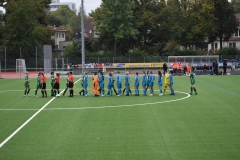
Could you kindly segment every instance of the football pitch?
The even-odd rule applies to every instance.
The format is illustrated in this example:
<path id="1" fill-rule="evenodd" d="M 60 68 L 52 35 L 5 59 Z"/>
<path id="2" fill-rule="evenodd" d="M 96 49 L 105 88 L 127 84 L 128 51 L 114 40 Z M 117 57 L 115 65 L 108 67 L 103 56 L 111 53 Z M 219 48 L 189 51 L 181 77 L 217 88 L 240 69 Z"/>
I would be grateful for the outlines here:
<path id="1" fill-rule="evenodd" d="M 36 85 L 36 78 L 31 80 L 30 86 L 31 88 L 30 97 L 24 97 L 24 79 L 0 79 L 0 160 L 14 160 L 18 159 L 25 160 L 31 159 L 38 160 L 38 159 L 51 160 L 55 159 L 62 160 L 86 160 L 171 160 L 177 160 L 181 159 L 185 160 L 206 159 L 212 160 L 217 159 L 239 159 L 240 155 L 240 76 L 195 76 L 198 95 L 189 95 L 190 89 L 190 82 L 189 77 L 183 76 L 174 76 L 174 88 L 177 95 L 171 96 L 168 88 L 167 95 L 163 96 L 159 96 L 159 90 L 155 81 L 155 96 L 115 96 L 94 97 L 92 90 L 92 81 L 89 77 L 88 97 L 79 96 L 78 92 L 82 89 L 79 81 L 75 84 L 74 92 L 76 95 L 70 99 L 68 90 L 66 97 L 55 98 L 50 96 L 50 78 L 47 79 L 48 98 L 42 98 L 40 90 L 37 97 L 33 97 Z M 62 92 L 65 88 L 65 78 L 62 77 L 60 87 Z M 130 83 L 131 89 L 134 94 L 133 83 Z M 107 82 L 105 77 L 105 88 Z"/>

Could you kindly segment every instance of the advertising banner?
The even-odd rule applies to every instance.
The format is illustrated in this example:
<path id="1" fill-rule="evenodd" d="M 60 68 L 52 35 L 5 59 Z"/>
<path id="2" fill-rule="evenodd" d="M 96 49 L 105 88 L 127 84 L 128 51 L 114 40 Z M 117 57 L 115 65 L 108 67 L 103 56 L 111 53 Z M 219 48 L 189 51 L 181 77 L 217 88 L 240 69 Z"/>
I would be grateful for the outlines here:
<path id="1" fill-rule="evenodd" d="M 163 66 L 163 62 L 159 62 L 161 63 L 114 63 L 114 68 L 159 68 Z"/>

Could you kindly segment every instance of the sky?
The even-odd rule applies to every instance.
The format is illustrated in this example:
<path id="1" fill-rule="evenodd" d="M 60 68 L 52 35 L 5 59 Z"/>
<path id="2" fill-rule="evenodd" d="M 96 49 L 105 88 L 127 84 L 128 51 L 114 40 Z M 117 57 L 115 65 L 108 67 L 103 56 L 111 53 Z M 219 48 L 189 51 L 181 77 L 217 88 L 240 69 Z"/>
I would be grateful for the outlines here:
<path id="1" fill-rule="evenodd" d="M 101 3 L 102 0 L 84 0 L 84 9 L 86 13 L 87 14 L 91 12 L 91 10 L 95 10 L 97 7 L 100 7 Z M 76 3 L 76 7 L 78 11 L 79 9 L 79 8 L 81 5 L 81 0 L 60 0 L 60 3 L 69 2 L 70 2 Z M 0 6 L 0 10 L 3 10 L 2 6 L 1 8 Z"/>
<path id="2" fill-rule="evenodd" d="M 86 13 L 87 14 L 91 12 L 91 10 L 95 10 L 98 6 L 99 8 L 101 4 L 101 0 L 84 0 L 84 9 Z M 60 4 L 62 2 L 71 2 L 76 3 L 76 7 L 78 11 L 79 9 L 79 8 L 81 5 L 81 0 L 60 0 Z"/>

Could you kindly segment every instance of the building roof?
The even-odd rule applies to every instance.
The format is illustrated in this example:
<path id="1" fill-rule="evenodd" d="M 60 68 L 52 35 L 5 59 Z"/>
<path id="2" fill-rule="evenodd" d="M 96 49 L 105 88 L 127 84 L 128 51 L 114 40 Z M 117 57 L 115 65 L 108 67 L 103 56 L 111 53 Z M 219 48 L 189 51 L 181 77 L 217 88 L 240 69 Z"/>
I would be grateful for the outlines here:
<path id="1" fill-rule="evenodd" d="M 94 35 L 94 27 L 92 23 L 95 22 L 95 19 L 91 17 L 86 17 L 88 18 L 85 18 L 84 24 L 85 32 L 85 36 L 87 34 L 88 37 L 93 37 Z"/>

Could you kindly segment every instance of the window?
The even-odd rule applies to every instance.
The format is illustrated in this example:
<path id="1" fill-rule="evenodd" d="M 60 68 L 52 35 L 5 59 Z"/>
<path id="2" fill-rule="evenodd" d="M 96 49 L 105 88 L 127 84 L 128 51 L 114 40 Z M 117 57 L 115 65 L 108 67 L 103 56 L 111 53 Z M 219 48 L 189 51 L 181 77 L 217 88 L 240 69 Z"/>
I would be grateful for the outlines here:
<path id="1" fill-rule="evenodd" d="M 240 30 L 238 28 L 235 33 L 235 37 L 240 37 Z"/>
<path id="2" fill-rule="evenodd" d="M 218 49 L 218 43 L 214 43 L 214 49 Z"/>
<path id="3" fill-rule="evenodd" d="M 233 43 L 229 43 L 229 47 L 237 48 L 236 47 L 236 43 L 234 41 Z"/>
<path id="4" fill-rule="evenodd" d="M 62 34 L 62 38 L 64 38 L 64 34 Z"/>

